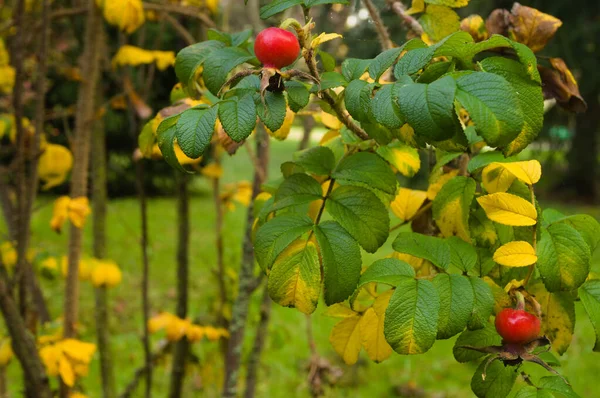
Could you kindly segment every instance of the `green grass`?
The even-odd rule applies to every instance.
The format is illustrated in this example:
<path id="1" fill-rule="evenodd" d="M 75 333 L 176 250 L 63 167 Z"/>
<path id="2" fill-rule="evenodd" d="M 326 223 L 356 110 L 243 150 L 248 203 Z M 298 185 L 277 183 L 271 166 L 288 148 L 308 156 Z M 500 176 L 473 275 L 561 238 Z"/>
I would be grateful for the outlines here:
<path id="1" fill-rule="evenodd" d="M 335 387 L 327 391 L 328 397 L 395 397 L 395 387 L 409 383 L 423 389 L 428 396 L 449 397 L 472 397 L 469 384 L 476 365 L 456 363 L 452 355 L 453 339 L 437 342 L 427 354 L 416 356 L 393 356 L 382 364 L 371 363 L 363 353 L 355 366 L 344 366 L 329 344 L 328 337 L 335 320 L 321 315 L 325 307 L 322 303 L 313 318 L 313 327 L 319 353 L 344 370 L 344 374 Z M 136 368 L 142 364 L 140 287 L 141 271 L 139 243 L 140 227 L 139 209 L 136 199 L 111 200 L 108 209 L 108 256 L 118 262 L 123 270 L 123 283 L 110 292 L 112 313 L 110 328 L 114 354 L 116 383 L 120 392 L 130 380 Z M 305 332 L 305 316 L 294 310 L 274 305 L 266 348 L 262 360 L 257 397 L 307 397 L 306 366 L 310 355 Z M 214 214 L 209 185 L 206 180 L 197 177 L 192 184 L 194 195 L 191 202 L 190 293 L 190 315 L 210 324 L 214 318 L 217 287 L 213 272 L 215 268 L 215 250 L 213 230 Z M 164 310 L 173 312 L 175 307 L 175 290 L 176 204 L 172 198 L 155 198 L 149 202 L 149 224 L 151 253 L 150 296 L 152 312 Z M 598 356 L 591 351 L 594 338 L 593 329 L 582 308 L 578 303 L 576 332 L 570 350 L 561 358 L 564 372 L 582 397 L 597 396 L 596 377 L 600 370 Z M 194 351 L 200 359 L 200 366 L 191 368 L 186 380 L 185 396 L 217 397 L 222 373 L 217 344 L 206 342 L 194 345 Z M 52 197 L 41 197 L 33 221 L 32 247 L 51 255 L 64 255 L 67 249 L 68 234 L 58 235 L 49 229 Z M 225 263 L 229 269 L 236 270 L 239 265 L 242 233 L 246 210 L 238 206 L 235 211 L 227 213 L 225 221 Z M 81 287 L 80 316 L 83 340 L 94 341 L 94 311 L 92 286 L 86 282 Z M 248 155 L 241 149 L 239 154 L 225 162 L 226 180 L 251 179 Z M 63 280 L 59 278 L 53 281 L 43 280 L 43 286 L 53 317 L 61 316 Z M 272 147 L 270 176 L 279 177 L 278 163 L 290 158 L 296 142 L 273 142 Z M 90 397 L 100 397 L 98 360 L 96 355 L 87 378 L 82 379 L 82 385 Z M 168 359 L 156 368 L 154 390 L 157 397 L 166 395 L 170 371 Z M 250 314 L 245 351 L 250 347 L 258 317 L 259 294 L 255 294 Z M 13 396 L 17 396 L 21 384 L 18 364 L 14 360 L 9 368 L 9 385 Z M 85 229 L 84 253 L 91 253 L 91 226 L 89 222 Z M 546 373 L 543 369 L 527 364 L 525 370 L 532 373 L 535 380 Z M 570 214 L 583 211 L 577 208 L 558 205 L 560 210 Z M 370 264 L 375 257 L 363 252 L 363 263 Z M 391 250 L 389 241 L 378 256 L 388 254 Z M 582 209 L 599 217 L 598 209 Z M 600 265 L 600 257 L 595 256 L 595 269 Z M 155 345 L 161 337 L 157 335 L 152 338 Z"/>

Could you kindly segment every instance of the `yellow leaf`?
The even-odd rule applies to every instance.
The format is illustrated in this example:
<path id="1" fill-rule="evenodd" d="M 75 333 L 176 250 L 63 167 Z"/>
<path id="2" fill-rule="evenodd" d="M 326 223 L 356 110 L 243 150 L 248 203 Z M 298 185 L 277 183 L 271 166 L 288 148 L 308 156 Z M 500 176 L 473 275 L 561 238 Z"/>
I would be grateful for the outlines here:
<path id="1" fill-rule="evenodd" d="M 329 340 L 334 349 L 342 358 L 346 364 L 351 365 L 357 362 L 359 353 L 361 349 L 361 339 L 359 323 L 361 318 L 360 316 L 354 316 L 352 317 L 344 318 L 333 327 Z"/>
<path id="2" fill-rule="evenodd" d="M 11 340 L 9 339 L 1 339 L 0 342 L 0 368 L 2 368 L 8 365 L 11 360 L 13 356 L 13 352 L 11 346 Z"/>
<path id="3" fill-rule="evenodd" d="M 100 260 L 96 259 L 91 262 L 95 265 L 91 273 L 91 280 L 92 284 L 96 287 L 113 287 L 117 285 L 121 282 L 122 278 L 122 273 L 118 266 L 114 261 L 108 260 Z"/>
<path id="4" fill-rule="evenodd" d="M 216 179 L 220 178 L 223 174 L 223 170 L 221 166 L 217 163 L 214 162 L 209 164 L 201 169 L 201 174 L 209 178 Z"/>
<path id="5" fill-rule="evenodd" d="M 2 260 L 2 264 L 9 269 L 14 267 L 17 262 L 17 254 L 16 250 L 14 246 L 9 240 L 0 244 L 0 257 Z"/>
<path id="6" fill-rule="evenodd" d="M 538 282 L 527 290 L 534 295 L 541 307 L 542 316 L 541 329 L 541 335 L 545 335 L 552 343 L 552 348 L 557 351 L 559 355 L 564 354 L 570 345 L 574 333 L 575 317 L 575 311 L 573 298 L 570 292 L 565 291 L 552 293 L 548 292 L 542 283 Z"/>
<path id="7" fill-rule="evenodd" d="M 137 66 L 143 64 L 149 64 L 156 63 L 158 70 L 164 70 L 173 65 L 175 61 L 175 53 L 171 51 L 151 51 L 129 45 L 121 46 L 111 61 L 113 68 L 126 65 L 131 66 Z"/>
<path id="8" fill-rule="evenodd" d="M 39 159 L 38 168 L 39 177 L 44 183 L 42 189 L 45 190 L 61 184 L 66 180 L 68 174 L 71 170 L 73 165 L 73 157 L 70 151 L 64 146 L 53 144 L 46 144 L 42 154 Z"/>
<path id="9" fill-rule="evenodd" d="M 407 10 L 407 14 L 411 15 L 414 14 L 423 12 L 425 9 L 425 1 L 423 0 L 412 0 L 412 2 L 411 7 Z"/>
<path id="10" fill-rule="evenodd" d="M 339 131 L 333 130 L 328 130 L 322 137 L 319 143 L 319 145 L 324 145 L 328 142 L 339 136 L 341 136 L 340 135 Z"/>
<path id="11" fill-rule="evenodd" d="M 486 26 L 485 21 L 480 15 L 475 14 L 463 19 L 460 26 L 462 30 L 468 32 L 473 38 L 475 42 L 479 42 L 487 39 L 489 36 Z"/>
<path id="12" fill-rule="evenodd" d="M 58 376 L 59 372 L 59 357 L 64 356 L 61 350 L 57 347 L 53 345 L 43 346 L 39 351 L 39 355 L 46 369 L 47 374 L 50 376 Z"/>
<path id="13" fill-rule="evenodd" d="M 68 207 L 68 216 L 73 225 L 74 225 L 78 228 L 82 228 L 88 215 L 92 212 L 89 205 L 89 198 L 81 196 L 76 198 L 70 199 Z"/>
<path id="14" fill-rule="evenodd" d="M 181 339 L 186 333 L 188 328 L 190 327 L 191 323 L 189 319 L 182 319 L 174 315 L 169 321 L 166 326 L 166 334 L 167 340 L 172 341 L 177 341 Z"/>
<path id="15" fill-rule="evenodd" d="M 85 259 L 81 259 L 79 263 L 78 278 L 79 280 L 84 281 L 89 279 L 91 271 L 90 264 L 89 260 Z M 66 278 L 68 274 L 68 256 L 62 256 L 61 261 L 61 272 L 63 277 Z"/>
<path id="16" fill-rule="evenodd" d="M 88 363 L 91 361 L 92 357 L 96 351 L 96 345 L 92 343 L 88 343 L 74 339 L 66 339 L 60 342 L 60 346 L 64 353 L 67 357 L 76 361 L 84 363 Z"/>
<path id="17" fill-rule="evenodd" d="M 505 192 L 510 188 L 515 179 L 515 175 L 505 168 L 502 163 L 498 163 L 494 162 L 485 167 L 482 173 L 482 184 L 484 188 L 488 193 Z"/>
<path id="18" fill-rule="evenodd" d="M 543 13 L 534 8 L 523 6 L 515 2 L 511 11 L 513 17 L 511 19 L 511 27 L 509 30 L 509 34 L 512 39 L 528 46 L 533 52 L 537 52 L 543 49 L 556 32 L 558 28 L 562 25 L 562 21 L 551 15 Z"/>
<path id="19" fill-rule="evenodd" d="M 148 329 L 150 333 L 154 333 L 160 330 L 165 329 L 167 325 L 171 322 L 175 315 L 166 312 L 162 312 L 148 320 Z"/>
<path id="20" fill-rule="evenodd" d="M 391 347 L 385 339 L 384 332 L 384 328 L 385 312 L 389 303 L 393 290 L 389 290 L 377 297 L 372 307 L 366 310 L 359 323 L 361 338 L 361 343 L 370 359 L 378 363 L 383 361 L 390 357 L 393 351 Z"/>
<path id="21" fill-rule="evenodd" d="M 528 161 L 524 161 L 508 163 L 491 163 L 493 164 L 500 165 L 511 173 L 517 178 L 526 184 L 531 185 L 535 184 L 540 180 L 542 172 L 541 165 L 538 160 L 530 160 Z"/>
<path id="22" fill-rule="evenodd" d="M 407 123 L 400 128 L 399 133 L 399 140 L 407 145 L 408 145 L 414 148 L 417 148 L 418 146 L 416 142 L 415 137 L 414 129 Z"/>
<path id="23" fill-rule="evenodd" d="M 354 311 L 346 305 L 342 303 L 337 303 L 327 307 L 327 308 L 323 315 L 336 318 L 346 318 L 359 315 L 358 313 Z"/>
<path id="24" fill-rule="evenodd" d="M 425 261 L 424 259 L 405 253 L 393 252 L 389 257 L 394 258 L 403 261 L 407 263 L 416 270 L 420 269 L 423 265 Z"/>
<path id="25" fill-rule="evenodd" d="M 407 189 L 405 188 L 400 188 L 396 197 L 390 204 L 391 209 L 395 215 L 404 221 L 411 220 L 421 207 L 427 197 L 427 193 L 424 191 Z"/>
<path id="26" fill-rule="evenodd" d="M 444 174 L 443 174 L 435 179 L 435 181 L 431 182 L 428 188 L 427 193 L 427 198 L 430 200 L 434 200 L 437 195 L 445 183 L 446 183 L 451 179 L 458 175 L 459 170 L 453 170 L 449 172 Z"/>
<path id="27" fill-rule="evenodd" d="M 174 151 L 178 161 L 181 165 L 192 165 L 197 164 L 201 162 L 203 158 L 202 156 L 196 159 L 191 158 L 184 154 L 179 145 L 176 141 L 174 144 Z M 158 149 L 160 153 L 160 150 L 157 145 Z M 162 157 L 162 152 L 161 155 Z"/>
<path id="28" fill-rule="evenodd" d="M 53 230 L 58 233 L 61 233 L 62 227 L 68 216 L 68 207 L 71 199 L 67 196 L 61 196 L 55 200 L 53 208 L 53 212 L 51 222 L 50 220 L 50 225 Z"/>
<path id="29" fill-rule="evenodd" d="M 14 86 L 16 73 L 14 67 L 8 66 L 0 66 L 0 93 L 8 94 L 12 93 L 13 88 Z"/>
<path id="30" fill-rule="evenodd" d="M 495 251 L 493 258 L 495 262 L 501 265 L 509 267 L 522 267 L 537 263 L 537 257 L 534 248 L 528 242 L 522 241 L 513 241 L 502 246 Z"/>
<path id="31" fill-rule="evenodd" d="M 426 9 L 424 14 L 419 19 L 420 22 L 426 34 L 435 42 L 437 42 L 460 29 L 460 19 L 456 12 L 447 6 L 439 5 L 429 4 Z"/>
<path id="32" fill-rule="evenodd" d="M 119 27 L 119 29 L 129 34 L 133 33 L 136 30 L 145 22 L 145 16 L 142 1 L 140 0 L 96 0 L 97 3 L 103 7 L 103 11 L 104 17 L 108 23 Z"/>
<path id="33" fill-rule="evenodd" d="M 323 111 L 321 111 L 320 116 L 320 120 L 325 126 L 326 127 L 331 130 L 339 130 L 343 127 L 343 123 L 335 116 Z"/>
<path id="34" fill-rule="evenodd" d="M 407 177 L 412 177 L 419 171 L 421 163 L 418 151 L 411 146 L 399 143 L 396 143 L 385 146 L 381 146 L 377 149 L 377 153 L 390 163 L 393 166 L 402 174 Z"/>
<path id="35" fill-rule="evenodd" d="M 526 226 L 535 225 L 537 221 L 537 212 L 534 206 L 529 202 L 515 195 L 507 193 L 494 193 L 476 198 L 490 220 L 506 225 L 517 226 Z"/>
<path id="36" fill-rule="evenodd" d="M 62 380 L 67 386 L 72 387 L 75 382 L 75 374 L 72 365 L 69 361 L 64 355 L 60 355 L 58 360 L 59 372 L 60 376 Z"/>
<path id="37" fill-rule="evenodd" d="M 205 334 L 205 328 L 202 327 L 197 325 L 191 325 L 187 330 L 186 334 L 187 338 L 190 342 L 196 342 L 202 340 Z"/>
<path id="38" fill-rule="evenodd" d="M 320 34 L 312 40 L 311 45 L 312 48 L 315 49 L 324 43 L 338 38 L 342 38 L 343 36 L 339 34 L 335 33 L 325 33 L 323 32 Z"/>
<path id="39" fill-rule="evenodd" d="M 273 132 L 265 126 L 267 133 L 278 140 L 285 140 L 289 134 L 291 130 L 295 117 L 295 113 L 287 107 L 286 111 L 286 115 L 283 123 L 281 127 L 277 131 Z"/>

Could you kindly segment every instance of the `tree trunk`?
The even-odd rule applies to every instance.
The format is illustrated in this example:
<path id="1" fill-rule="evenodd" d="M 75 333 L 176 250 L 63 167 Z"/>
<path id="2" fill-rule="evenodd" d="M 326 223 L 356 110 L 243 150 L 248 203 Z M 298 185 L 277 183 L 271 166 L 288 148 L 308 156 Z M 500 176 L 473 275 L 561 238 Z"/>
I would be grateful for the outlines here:
<path id="1" fill-rule="evenodd" d="M 314 129 L 315 122 L 312 116 L 307 116 L 302 119 L 303 131 L 303 135 L 301 140 L 299 144 L 298 150 L 302 150 L 308 148 L 310 144 L 310 138 L 313 127 Z"/>
<path id="2" fill-rule="evenodd" d="M 252 227 L 254 219 L 253 212 L 253 200 L 247 210 L 246 226 L 242 251 L 242 259 L 239 274 L 239 291 L 232 307 L 232 317 L 229 330 L 230 337 L 228 343 L 227 352 L 225 360 L 225 375 L 222 397 L 233 398 L 237 396 L 237 387 L 245 329 L 251 293 L 255 287 L 254 264 L 254 255 L 252 237 Z M 257 147 L 256 154 L 261 170 L 255 170 L 253 183 L 252 200 L 258 195 L 267 172 L 269 140 L 267 133 L 262 126 L 258 126 L 256 133 Z"/>
<path id="3" fill-rule="evenodd" d="M 187 317 L 188 293 L 189 251 L 189 231 L 190 227 L 189 216 L 189 207 L 188 176 L 177 171 L 176 179 L 178 203 L 177 210 L 178 234 L 177 267 L 177 302 L 176 315 L 183 320 Z M 185 335 L 180 340 L 175 343 L 174 350 L 169 398 L 179 398 L 182 394 L 189 344 Z"/>
<path id="4" fill-rule="evenodd" d="M 258 383 L 258 375 L 260 364 L 261 355 L 268 335 L 268 327 L 270 320 L 272 301 L 268 292 L 267 284 L 265 283 L 263 290 L 263 295 L 260 310 L 260 319 L 256 331 L 253 348 L 247 363 L 247 370 L 246 383 L 245 398 L 255 398 L 256 386 Z"/>

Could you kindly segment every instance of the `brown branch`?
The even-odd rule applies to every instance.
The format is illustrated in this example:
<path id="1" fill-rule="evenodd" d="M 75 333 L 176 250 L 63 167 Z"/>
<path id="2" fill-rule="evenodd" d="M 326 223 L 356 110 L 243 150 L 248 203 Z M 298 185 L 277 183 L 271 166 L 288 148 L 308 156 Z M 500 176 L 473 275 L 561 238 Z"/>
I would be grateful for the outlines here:
<path id="1" fill-rule="evenodd" d="M 168 22 L 175 30 L 186 42 L 189 45 L 195 44 L 196 41 L 190 32 L 175 18 L 166 12 L 163 12 L 161 15 L 164 20 Z"/>
<path id="2" fill-rule="evenodd" d="M 217 278 L 219 290 L 219 307 L 217 317 L 217 325 L 226 329 L 228 328 L 228 323 L 223 312 L 228 299 L 226 283 L 226 272 L 224 260 L 223 227 L 223 202 L 221 197 L 220 182 L 220 178 L 212 178 L 213 200 L 215 208 L 215 232 L 216 246 Z M 226 349 L 226 339 L 221 339 L 223 351 L 224 353 Z"/>
<path id="3" fill-rule="evenodd" d="M 254 398 L 258 381 L 258 373 L 260 365 L 260 359 L 268 334 L 268 327 L 270 320 L 272 301 L 269 295 L 267 284 L 264 285 L 260 311 L 260 319 L 256 331 L 253 347 L 248 360 L 247 365 L 246 388 L 244 396 L 246 398 Z"/>
<path id="4" fill-rule="evenodd" d="M 388 30 L 383 21 L 380 15 L 379 11 L 375 5 L 372 0 L 361 0 L 367 9 L 372 20 L 375 26 L 383 51 L 393 48 L 393 43 L 390 37 Z"/>
<path id="5" fill-rule="evenodd" d="M 212 28 L 216 27 L 215 22 L 199 8 L 192 6 L 183 6 L 175 4 L 163 4 L 155 3 L 143 2 L 143 6 L 145 10 L 151 10 L 165 12 L 175 13 L 198 19 L 198 20 L 202 21 L 205 25 Z"/>
<path id="6" fill-rule="evenodd" d="M 171 344 L 167 340 L 163 340 L 160 344 L 160 346 L 157 352 L 151 354 L 149 363 L 146 363 L 135 371 L 133 378 L 127 385 L 123 393 L 118 397 L 123 398 L 128 398 L 132 396 L 137 388 L 138 385 L 143 376 L 147 374 L 151 370 L 153 362 L 157 362 L 171 351 Z"/>
<path id="7" fill-rule="evenodd" d="M 405 5 L 401 1 L 395 0 L 388 0 L 388 3 L 391 7 L 394 12 L 402 19 L 406 26 L 418 36 L 421 36 L 424 32 L 422 25 L 415 18 L 408 14 Z"/>

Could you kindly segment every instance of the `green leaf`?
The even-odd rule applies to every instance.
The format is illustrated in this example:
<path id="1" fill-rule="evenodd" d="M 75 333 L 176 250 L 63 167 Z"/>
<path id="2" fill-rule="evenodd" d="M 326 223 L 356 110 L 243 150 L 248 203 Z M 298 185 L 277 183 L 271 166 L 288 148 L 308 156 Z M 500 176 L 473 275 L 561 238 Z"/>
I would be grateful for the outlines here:
<path id="1" fill-rule="evenodd" d="M 441 62 L 436 62 L 427 66 L 423 72 L 419 76 L 417 80 L 418 83 L 425 83 L 423 84 L 431 83 L 436 80 L 437 80 L 450 71 L 454 64 L 450 61 L 443 61 Z"/>
<path id="2" fill-rule="evenodd" d="M 458 77 L 456 81 L 457 85 L 456 98 L 467 111 L 475 124 L 478 134 L 483 137 L 490 146 L 504 147 L 510 144 L 520 133 L 523 125 L 523 114 L 520 108 L 519 103 L 511 85 L 501 76 L 485 72 L 475 72 Z"/>
<path id="3" fill-rule="evenodd" d="M 421 164 L 419 154 L 417 149 L 399 142 L 394 142 L 385 146 L 381 146 L 376 150 L 377 154 L 383 158 L 392 165 L 403 175 L 410 178 L 414 176 L 419 171 Z"/>
<path id="4" fill-rule="evenodd" d="M 458 31 L 460 28 L 460 18 L 451 8 L 441 5 L 428 5 L 423 15 L 419 19 L 424 31 L 430 36 L 433 41 L 438 41 L 454 32 Z"/>
<path id="5" fill-rule="evenodd" d="M 209 40 L 183 48 L 177 55 L 174 66 L 176 75 L 179 81 L 185 86 L 189 85 L 197 70 L 206 60 L 214 50 L 223 48 L 225 44 L 219 41 Z"/>
<path id="6" fill-rule="evenodd" d="M 471 159 L 468 164 L 467 169 L 468 173 L 472 173 L 494 162 L 509 162 L 513 159 L 507 158 L 500 152 L 496 151 L 489 151 L 487 152 L 483 152 L 478 154 Z"/>
<path id="7" fill-rule="evenodd" d="M 180 116 L 179 114 L 164 119 L 159 125 L 157 129 L 157 143 L 166 162 L 172 167 L 186 173 L 188 173 L 179 162 L 174 150 L 174 142 L 177 130 L 176 126 Z"/>
<path id="8" fill-rule="evenodd" d="M 415 278 L 415 271 L 410 265 L 403 261 L 392 258 L 386 258 L 378 260 L 371 264 L 361 276 L 357 288 L 357 290 L 369 283 L 381 283 L 395 287 L 405 278 Z"/>
<path id="9" fill-rule="evenodd" d="M 207 34 L 207 38 L 210 40 L 214 40 L 222 42 L 227 46 L 231 46 L 232 44 L 232 38 L 230 34 L 228 33 L 219 31 L 216 29 L 210 28 L 212 29 L 208 29 Z"/>
<path id="10" fill-rule="evenodd" d="M 470 319 L 474 304 L 474 296 L 469 279 L 463 276 L 454 274 L 438 274 L 433 280 L 433 284 L 440 298 L 440 305 L 438 326 L 437 339 L 447 339 L 463 331 L 465 328 L 469 319 Z"/>
<path id="11" fill-rule="evenodd" d="M 494 346 L 501 346 L 502 340 L 492 323 L 486 323 L 483 328 L 476 330 L 466 330 L 461 333 L 455 343 L 453 350 L 453 355 L 457 362 L 462 363 L 473 361 L 486 356 L 486 354 L 469 349 L 463 348 L 463 346 L 481 347 Z"/>
<path id="12" fill-rule="evenodd" d="M 454 79 L 448 76 L 429 84 L 423 84 L 417 83 L 403 86 L 399 88 L 399 92 L 398 99 L 401 112 L 405 119 L 411 126 L 415 130 L 415 134 L 429 139 L 438 141 L 447 139 L 453 136 L 458 127 L 457 119 L 454 110 L 454 99 L 456 91 L 456 85 Z"/>
<path id="13" fill-rule="evenodd" d="M 218 109 L 219 118 L 226 133 L 236 142 L 240 142 L 247 138 L 252 132 L 256 124 L 256 107 L 252 95 L 247 95 L 240 98 L 234 97 L 225 101 L 220 102 Z"/>
<path id="14" fill-rule="evenodd" d="M 477 277 L 472 276 L 469 278 L 473 290 L 475 299 L 472 314 L 467 326 L 469 330 L 475 330 L 480 329 L 488 325 L 489 317 L 491 316 L 494 306 L 495 299 L 490 286 L 481 279 Z"/>
<path id="15" fill-rule="evenodd" d="M 341 66 L 342 74 L 347 81 L 352 81 L 360 78 L 366 71 L 373 59 L 362 59 L 348 58 L 343 61 Z"/>
<path id="16" fill-rule="evenodd" d="M 367 152 L 358 152 L 343 159 L 337 167 L 332 176 L 337 180 L 348 181 L 350 184 L 355 183 L 365 184 L 372 188 L 380 190 L 390 195 L 394 195 L 396 191 L 397 180 L 391 169 L 383 159 L 375 154 Z"/>
<path id="17" fill-rule="evenodd" d="M 277 191 L 274 197 L 274 205 L 271 211 L 279 210 L 287 207 L 300 205 L 312 202 L 312 201 L 322 199 L 322 189 L 320 184 L 313 178 L 305 174 L 297 173 L 291 175 L 284 180 Z"/>
<path id="18" fill-rule="evenodd" d="M 334 56 L 324 51 L 318 50 L 318 54 L 320 57 L 323 68 L 326 72 L 333 72 L 336 66 L 336 62 Z"/>
<path id="19" fill-rule="evenodd" d="M 579 296 L 594 328 L 596 339 L 593 351 L 600 352 L 600 280 L 587 280 L 579 289 Z"/>
<path id="20" fill-rule="evenodd" d="M 283 162 L 280 166 L 280 170 L 285 180 L 289 177 L 294 174 L 305 174 L 305 172 L 304 168 L 297 164 L 293 162 Z"/>
<path id="21" fill-rule="evenodd" d="M 283 124 L 287 110 L 286 100 L 284 95 L 281 93 L 267 91 L 265 94 L 265 106 L 261 103 L 258 107 L 258 115 L 268 129 L 275 133 Z"/>
<path id="22" fill-rule="evenodd" d="M 245 44 L 252 35 L 252 31 L 251 29 L 247 29 L 240 32 L 232 33 L 231 36 L 232 46 L 237 47 L 242 45 Z"/>
<path id="23" fill-rule="evenodd" d="M 375 140 L 379 145 L 387 145 L 392 141 L 394 137 L 391 131 L 381 124 L 370 121 L 366 122 L 362 122 L 361 125 L 371 138 Z M 369 114 L 367 117 L 372 120 L 373 116 Z M 368 110 L 371 111 L 371 105 L 369 102 Z"/>
<path id="24" fill-rule="evenodd" d="M 537 249 L 538 261 L 537 266 L 543 281 L 546 287 L 550 292 L 574 290 L 583 284 L 589 272 L 591 259 L 589 247 L 578 231 L 568 224 L 559 223 L 550 225 L 547 229 L 542 229 L 541 239 L 539 240 Z"/>
<path id="25" fill-rule="evenodd" d="M 496 48 L 506 47 L 511 48 L 514 50 L 519 60 L 525 67 L 527 73 L 530 78 L 537 83 L 541 83 L 541 79 L 537 67 L 537 60 L 536 55 L 532 52 L 530 48 L 523 44 L 511 40 L 506 37 L 494 33 L 488 40 L 477 43 L 473 45 L 471 53 L 471 59 L 476 54 L 480 52 Z"/>
<path id="26" fill-rule="evenodd" d="M 348 82 L 344 76 L 337 72 L 332 71 L 330 72 L 326 72 L 322 73 L 321 77 L 320 86 L 320 90 L 324 90 L 332 88 L 341 87 L 346 87 L 348 84 Z"/>
<path id="27" fill-rule="evenodd" d="M 304 0 L 304 2 L 305 6 L 309 8 L 317 5 L 330 4 L 337 4 L 348 5 L 350 1 L 346 0 Z"/>
<path id="28" fill-rule="evenodd" d="M 394 48 L 384 51 L 375 57 L 369 66 L 368 70 L 370 77 L 376 81 L 380 80 L 379 79 L 388 68 L 390 68 L 400 55 L 403 49 L 402 47 L 397 47 L 399 48 Z"/>
<path id="29" fill-rule="evenodd" d="M 212 107 L 208 109 L 199 109 L 195 108 L 189 109 L 182 113 L 176 125 L 176 135 L 178 143 L 185 155 L 193 159 L 199 158 L 210 144 L 211 139 L 214 131 L 218 107 Z"/>
<path id="30" fill-rule="evenodd" d="M 535 139 L 542 128 L 544 110 L 542 90 L 541 85 L 531 80 L 524 66 L 516 61 L 502 57 L 491 57 L 483 60 L 480 64 L 485 71 L 497 74 L 503 77 L 510 83 L 517 98 L 519 106 L 522 111 L 524 120 L 523 126 L 521 131 L 514 141 L 509 144 L 505 151 L 506 156 L 513 155 L 520 152 L 525 148 Z"/>
<path id="31" fill-rule="evenodd" d="M 510 393 L 517 377 L 517 368 L 512 366 L 505 366 L 501 361 L 497 360 L 493 362 L 487 367 L 486 377 L 484 381 L 482 376 L 487 357 L 478 367 L 473 376 L 471 382 L 471 386 L 472 390 L 478 398 L 504 398 Z"/>
<path id="32" fill-rule="evenodd" d="M 460 238 L 455 236 L 445 239 L 451 251 L 451 264 L 455 266 L 465 273 L 471 270 L 477 263 L 477 253 L 474 247 Z"/>
<path id="33" fill-rule="evenodd" d="M 254 248 L 257 262 L 265 270 L 270 268 L 277 257 L 294 241 L 300 237 L 305 233 L 312 229 L 314 223 L 308 216 L 291 213 L 288 213 L 271 219 L 258 229 L 255 239 Z"/>
<path id="34" fill-rule="evenodd" d="M 473 47 L 474 41 L 472 37 L 469 33 L 462 31 L 451 34 L 440 41 L 431 47 L 434 49 L 434 57 L 446 56 L 446 57 L 450 56 L 461 68 L 468 69 L 473 69 L 472 63 L 473 53 Z"/>
<path id="35" fill-rule="evenodd" d="M 152 126 L 153 122 L 149 120 L 144 126 L 138 137 L 138 146 L 144 157 L 151 157 L 154 145 L 156 142 L 156 138 L 155 133 Z M 1 136 L 3 132 L 0 132 L 0 136 Z"/>
<path id="36" fill-rule="evenodd" d="M 435 237 L 427 236 L 412 232 L 403 232 L 397 236 L 392 245 L 395 251 L 408 254 L 428 260 L 433 263 L 436 267 L 447 270 L 450 264 L 451 260 L 450 248 L 445 240 Z"/>
<path id="37" fill-rule="evenodd" d="M 286 10 L 287 9 L 297 5 L 303 4 L 303 0 L 275 0 L 270 3 L 261 7 L 260 10 L 260 19 L 266 19 L 271 17 Z"/>
<path id="38" fill-rule="evenodd" d="M 590 248 L 590 252 L 593 253 L 600 242 L 600 225 L 594 217 L 584 214 L 580 214 L 578 215 L 557 217 L 557 219 L 550 221 L 550 224 L 559 223 L 563 223 L 571 226 L 579 232 Z M 544 211 L 544 221 L 547 217 L 547 211 Z"/>
<path id="39" fill-rule="evenodd" d="M 320 250 L 321 257 L 323 262 L 324 276 L 324 297 L 326 305 L 330 305 L 346 300 L 354 291 L 359 281 L 362 263 L 360 249 L 358 244 L 336 221 L 326 221 L 320 223 L 315 229 L 315 233 Z"/>
<path id="40" fill-rule="evenodd" d="M 540 379 L 538 383 L 538 387 L 543 391 L 551 392 L 553 397 L 560 398 L 579 398 L 579 395 L 575 393 L 572 389 L 561 377 L 555 376 L 545 376 Z"/>
<path id="41" fill-rule="evenodd" d="M 394 69 L 394 76 L 397 78 L 404 75 L 411 75 L 422 69 L 432 60 L 434 52 L 433 48 L 428 47 L 426 48 L 420 48 L 409 51 L 399 60 Z"/>
<path id="42" fill-rule="evenodd" d="M 359 121 L 369 121 L 369 115 L 371 103 L 371 94 L 373 86 L 364 80 L 353 80 L 348 85 L 344 91 L 344 99 L 346 108 L 352 117 Z"/>
<path id="43" fill-rule="evenodd" d="M 420 354 L 429 350 L 434 343 L 436 338 L 440 306 L 440 301 L 436 290 L 431 282 L 427 280 L 418 280 L 406 278 L 399 283 L 391 298 L 385 314 L 384 327 L 384 334 L 387 341 L 396 352 L 403 355 L 412 354 Z"/>
<path id="44" fill-rule="evenodd" d="M 247 51 L 237 47 L 226 47 L 211 52 L 210 57 L 207 58 L 204 63 L 203 78 L 206 86 L 213 95 L 218 95 L 219 91 L 227 79 L 228 74 L 236 67 L 253 58 Z"/>
<path id="45" fill-rule="evenodd" d="M 379 199 L 367 189 L 354 186 L 341 186 L 333 191 L 326 201 L 326 208 L 335 221 L 336 221 L 353 236 L 366 251 L 373 254 L 386 240 L 389 234 L 389 217 L 387 209 Z"/>
<path id="46" fill-rule="evenodd" d="M 469 227 L 470 205 L 474 198 L 476 187 L 476 182 L 472 178 L 461 176 L 456 176 L 443 185 L 433 202 L 433 217 L 444 236 L 457 236 L 467 242 L 471 242 Z"/>
<path id="47" fill-rule="evenodd" d="M 314 243 L 309 241 L 305 242 L 301 241 L 293 244 L 289 247 L 278 257 L 274 263 L 268 278 L 268 289 L 270 297 L 277 303 L 283 306 L 294 307 L 306 314 L 311 314 L 316 309 L 321 287 L 321 274 L 318 253 L 317 249 Z"/>
<path id="48" fill-rule="evenodd" d="M 310 98 L 310 94 L 308 90 L 305 85 L 299 82 L 290 80 L 285 82 L 285 90 L 287 94 L 288 98 L 288 103 L 291 110 L 296 113 L 305 107 L 308 103 Z"/>
<path id="49" fill-rule="evenodd" d="M 316 175 L 325 176 L 330 175 L 335 165 L 335 158 L 331 149 L 324 146 L 317 146 L 294 153 L 293 157 L 295 163 L 303 167 L 308 172 Z"/>
<path id="50" fill-rule="evenodd" d="M 394 100 L 392 95 L 394 86 L 390 84 L 382 86 L 376 93 L 373 99 L 371 108 L 374 118 L 377 122 L 390 129 L 399 129 L 405 123 L 401 115 L 399 107 L 396 101 Z"/>

